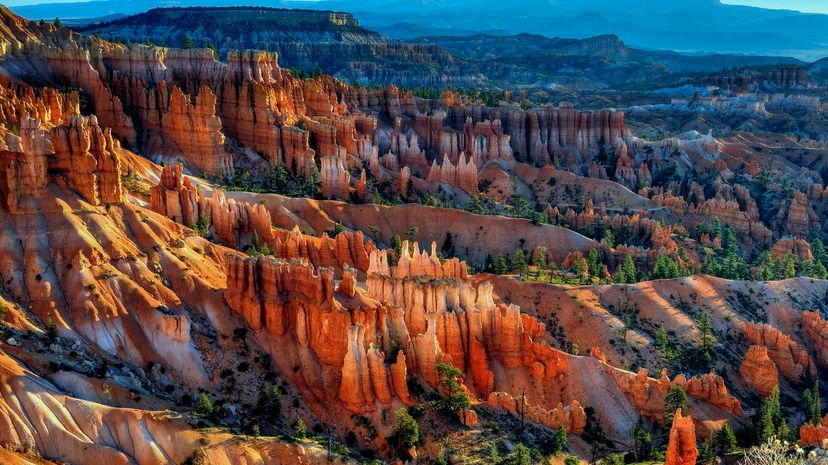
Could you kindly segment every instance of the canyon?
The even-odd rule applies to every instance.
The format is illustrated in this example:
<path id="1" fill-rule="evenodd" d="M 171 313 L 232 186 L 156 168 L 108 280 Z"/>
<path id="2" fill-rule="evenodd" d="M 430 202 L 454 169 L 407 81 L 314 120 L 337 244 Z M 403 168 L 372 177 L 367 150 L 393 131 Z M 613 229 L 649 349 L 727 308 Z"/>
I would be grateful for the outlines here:
<path id="1" fill-rule="evenodd" d="M 330 44 L 304 54 L 289 29 L 253 42 L 220 41 L 220 61 L 210 48 L 142 44 L 144 32 L 169 42 L 180 33 L 166 22 L 181 22 L 204 10 L 164 9 L 110 23 L 134 42 L 80 33 L 53 23 L 29 21 L 0 6 L 0 458 L 4 463 L 133 464 L 303 464 L 413 461 L 475 463 L 526 449 L 546 460 L 607 461 L 641 453 L 642 436 L 651 437 L 650 460 L 679 465 L 701 464 L 702 446 L 732 428 L 745 448 L 763 418 L 776 416 L 773 434 L 797 429 L 802 447 L 820 447 L 828 437 L 818 383 L 828 368 L 826 201 L 824 148 L 809 136 L 819 132 L 822 86 L 796 65 L 698 77 L 698 86 L 757 97 L 750 114 L 791 113 L 796 121 L 814 125 L 791 135 L 765 132 L 767 120 L 726 136 L 700 131 L 653 131 L 674 121 L 641 124 L 668 110 L 645 106 L 586 108 L 565 100 L 539 105 L 505 91 L 493 102 L 447 86 L 430 97 L 398 85 L 356 86 L 340 76 L 290 71 L 279 60 L 317 62 L 334 53 L 347 60 L 389 55 L 414 68 L 427 68 L 431 59 L 462 65 L 436 45 L 400 44 L 360 29 L 353 16 L 297 10 L 262 10 L 274 23 L 366 35 L 375 47 L 369 55 L 357 37 L 347 49 Z M 606 37 L 601 44 L 563 41 L 559 47 L 608 55 L 638 53 Z M 703 105 L 698 95 L 674 104 L 678 115 Z M 248 8 L 221 10 L 235 21 L 250 21 Z M 389 82 L 416 79 L 389 67 Z M 147 15 L 160 30 L 140 32 Z M 710 98 L 717 115 L 733 108 Z M 775 90 L 795 98 L 758 97 Z M 193 34 L 197 42 L 221 39 Z"/>

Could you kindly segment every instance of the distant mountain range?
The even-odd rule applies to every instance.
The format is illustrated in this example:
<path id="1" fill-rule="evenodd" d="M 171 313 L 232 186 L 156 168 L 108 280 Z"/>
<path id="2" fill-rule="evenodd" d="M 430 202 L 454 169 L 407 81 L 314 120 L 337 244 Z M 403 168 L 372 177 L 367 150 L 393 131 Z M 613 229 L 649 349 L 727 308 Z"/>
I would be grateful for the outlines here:
<path id="1" fill-rule="evenodd" d="M 496 2 L 477 0 L 454 1 L 444 0 L 385 1 L 379 0 L 329 0 L 317 1 L 244 0 L 246 4 L 290 8 L 329 9 L 352 12 L 364 26 L 394 38 L 407 39 L 432 35 L 466 35 L 476 33 L 499 34 L 532 33 L 550 37 L 567 37 L 582 38 L 605 34 L 616 34 L 628 44 L 645 49 L 666 49 L 688 53 L 711 52 L 793 56 L 812 61 L 828 55 L 828 15 L 803 13 L 787 10 L 775 10 L 722 4 L 719 0 L 598 0 L 582 1 L 560 0 L 503 0 Z M 162 2 L 143 0 L 97 0 L 88 2 L 43 4 L 14 7 L 14 11 L 31 19 L 52 18 L 94 18 L 115 14 L 134 14 L 159 6 L 221 6 L 237 3 L 229 0 L 169 0 Z"/>
<path id="2" fill-rule="evenodd" d="M 608 34 L 585 38 L 553 38 L 527 33 L 512 35 L 475 34 L 425 36 L 407 40 L 396 40 L 361 26 L 356 18 L 349 13 L 321 10 L 250 7 L 176 7 L 172 8 L 155 8 L 143 13 L 80 26 L 72 26 L 74 30 L 116 42 L 144 43 L 174 47 L 182 46 L 185 38 L 194 47 L 213 47 L 222 59 L 228 50 L 257 48 L 278 52 L 280 65 L 306 73 L 321 72 L 335 76 L 345 81 L 369 85 L 393 83 L 407 87 L 438 89 L 448 87 L 492 87 L 513 90 L 522 86 L 540 88 L 564 86 L 583 89 L 627 88 L 656 83 L 669 84 L 693 74 L 718 72 L 723 69 L 744 66 L 781 66 L 806 64 L 794 58 L 720 54 L 690 55 L 667 51 L 653 51 L 628 47 L 619 36 Z"/>

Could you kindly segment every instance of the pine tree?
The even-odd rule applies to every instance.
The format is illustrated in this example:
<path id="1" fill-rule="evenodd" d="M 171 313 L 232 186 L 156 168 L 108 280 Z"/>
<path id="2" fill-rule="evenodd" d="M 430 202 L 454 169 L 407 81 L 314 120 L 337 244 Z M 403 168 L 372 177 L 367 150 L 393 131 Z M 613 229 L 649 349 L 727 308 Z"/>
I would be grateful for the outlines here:
<path id="1" fill-rule="evenodd" d="M 537 252 L 533 257 L 533 266 L 534 266 L 540 269 L 546 268 L 547 265 L 546 260 L 545 254 L 541 252 Z"/>
<path id="2" fill-rule="evenodd" d="M 513 254 L 511 261 L 511 266 L 513 270 L 518 270 L 522 274 L 525 270 L 527 266 L 525 255 L 523 251 L 519 249 Z"/>
<path id="3" fill-rule="evenodd" d="M 666 363 L 669 358 L 669 338 L 666 329 L 663 324 L 660 324 L 657 330 L 655 339 L 655 343 L 656 347 L 660 354 L 663 362 Z"/>
<path id="4" fill-rule="evenodd" d="M 587 257 L 587 267 L 590 274 L 594 276 L 598 276 L 599 271 L 601 262 L 598 250 L 593 248 L 588 252 Z"/>
<path id="5" fill-rule="evenodd" d="M 615 239 L 613 234 L 611 230 L 607 229 L 604 234 L 603 239 L 603 240 L 607 245 L 610 248 L 615 248 Z"/>
<path id="6" fill-rule="evenodd" d="M 707 311 L 704 311 L 700 318 L 699 329 L 702 334 L 702 348 L 705 359 L 709 363 L 712 357 L 711 350 L 712 352 L 712 325 L 710 315 Z"/>
<path id="7" fill-rule="evenodd" d="M 792 253 L 787 253 L 785 261 L 785 269 L 784 276 L 786 279 L 796 277 L 797 274 L 796 269 L 796 260 Z"/>
<path id="8" fill-rule="evenodd" d="M 562 452 L 565 448 L 568 442 L 568 434 L 566 428 L 561 426 L 555 430 L 551 446 L 552 452 L 556 454 Z"/>
<path id="9" fill-rule="evenodd" d="M 441 387 L 447 396 L 440 401 L 441 408 L 455 414 L 459 413 L 467 409 L 471 406 L 471 401 L 468 395 L 462 388 L 457 379 L 463 377 L 463 373 L 458 369 L 449 363 L 442 362 L 438 364 L 436 368 L 439 376 Z"/>
<path id="10" fill-rule="evenodd" d="M 195 46 L 192 40 L 189 36 L 185 34 L 182 39 L 182 48 L 185 49 L 191 49 Z"/>
<path id="11" fill-rule="evenodd" d="M 394 253 L 394 257 L 393 264 L 396 264 L 402 254 L 402 242 L 401 238 L 399 234 L 395 234 L 392 238 L 391 243 Z"/>
<path id="12" fill-rule="evenodd" d="M 293 426 L 294 431 L 296 437 L 303 438 L 307 436 L 307 428 L 305 422 L 300 418 L 296 420 Z"/>
<path id="13" fill-rule="evenodd" d="M 822 240 L 818 238 L 811 243 L 812 252 L 815 261 L 820 262 L 824 268 L 828 268 L 828 252 Z"/>
<path id="14" fill-rule="evenodd" d="M 267 408 L 269 413 L 274 416 L 280 416 L 282 407 L 281 402 L 281 392 L 278 387 L 275 386 L 270 389 L 267 404 Z"/>
<path id="15" fill-rule="evenodd" d="M 669 428 L 672 423 L 676 410 L 680 408 L 683 414 L 688 414 L 687 403 L 687 395 L 681 387 L 677 386 L 673 386 L 667 395 L 665 401 L 665 419 Z"/>
<path id="16" fill-rule="evenodd" d="M 640 462 L 648 460 L 652 457 L 652 439 L 651 435 L 644 427 L 641 421 L 638 422 L 634 434 L 634 453 L 636 461 Z"/>
<path id="17" fill-rule="evenodd" d="M 734 254 L 739 254 L 739 248 L 735 233 L 729 226 L 728 226 L 723 229 L 721 242 L 723 251 L 725 255 Z"/>
<path id="18" fill-rule="evenodd" d="M 821 408 L 820 387 L 820 383 L 818 378 L 814 380 L 814 385 L 811 391 L 812 395 L 812 401 L 810 411 L 810 419 L 813 424 L 819 424 L 822 419 Z"/>
<path id="19" fill-rule="evenodd" d="M 616 281 L 620 283 L 632 284 L 638 282 L 637 276 L 637 272 L 634 261 L 630 255 L 626 255 L 623 262 L 616 271 Z"/>
<path id="20" fill-rule="evenodd" d="M 802 404 L 802 409 L 806 416 L 806 423 L 814 424 L 813 419 L 813 397 L 811 389 L 805 389 L 802 394 L 801 400 Z"/>
<path id="21" fill-rule="evenodd" d="M 205 417 L 212 415 L 214 411 L 214 407 L 210 399 L 207 394 L 202 392 L 199 396 L 197 401 L 196 408 L 196 414 L 200 416 Z"/>
<path id="22" fill-rule="evenodd" d="M 723 427 L 716 431 L 713 438 L 713 444 L 717 455 L 721 455 L 728 454 L 736 450 L 737 442 L 733 429 L 726 423 Z"/>
<path id="23" fill-rule="evenodd" d="M 502 254 L 498 254 L 494 261 L 493 266 L 493 272 L 497 274 L 505 274 L 509 272 L 508 265 L 505 258 Z"/>
<path id="24" fill-rule="evenodd" d="M 417 422 L 409 413 L 406 408 L 400 408 L 395 413 L 398 424 L 396 433 L 401 445 L 406 449 L 410 449 L 412 447 L 419 441 L 420 437 L 419 426 Z"/>
<path id="25" fill-rule="evenodd" d="M 54 21 L 53 20 L 53 25 L 57 28 L 62 28 L 63 26 L 62 22 L 59 17 L 56 17 Z"/>
<path id="26" fill-rule="evenodd" d="M 530 451 L 524 444 L 520 443 L 515 446 L 515 447 L 509 462 L 512 465 L 530 465 L 531 463 Z"/>
<path id="27" fill-rule="evenodd" d="M 721 227 L 721 223 L 718 217 L 714 217 L 712 220 L 711 231 L 711 239 L 717 237 L 721 236 L 722 231 Z"/>
<path id="28" fill-rule="evenodd" d="M 785 421 L 781 413 L 780 391 L 778 386 L 773 389 L 769 396 L 765 398 L 754 418 L 754 436 L 757 440 L 757 444 L 761 444 L 780 434 L 779 428 L 783 426 Z M 786 433 L 787 426 L 785 425 L 782 433 Z"/>

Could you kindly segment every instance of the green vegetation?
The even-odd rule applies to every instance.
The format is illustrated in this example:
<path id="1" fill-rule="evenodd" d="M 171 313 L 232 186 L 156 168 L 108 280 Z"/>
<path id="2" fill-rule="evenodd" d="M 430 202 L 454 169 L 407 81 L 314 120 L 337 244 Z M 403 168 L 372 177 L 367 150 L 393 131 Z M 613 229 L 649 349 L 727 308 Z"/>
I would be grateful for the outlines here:
<path id="1" fill-rule="evenodd" d="M 294 436 L 298 438 L 303 438 L 307 437 L 307 428 L 305 422 L 300 418 L 293 423 Z"/>
<path id="2" fill-rule="evenodd" d="M 226 191 L 244 191 L 256 193 L 273 193 L 293 197 L 318 198 L 320 191 L 319 174 L 315 164 L 311 165 L 311 174 L 308 178 L 290 171 L 283 163 L 279 165 L 270 165 L 266 171 L 255 175 L 251 172 L 238 168 L 229 178 L 222 175 L 215 182 Z"/>
<path id="3" fill-rule="evenodd" d="M 643 424 L 639 421 L 634 432 L 634 447 L 633 452 L 636 462 L 642 462 L 651 459 L 653 454 L 653 443 L 651 434 L 645 429 Z"/>
<path id="4" fill-rule="evenodd" d="M 530 465 L 532 461 L 529 448 L 522 443 L 518 443 L 515 447 L 513 451 L 509 460 L 509 465 Z"/>
<path id="5" fill-rule="evenodd" d="M 667 395 L 665 401 L 665 420 L 668 428 L 672 425 L 673 419 L 677 409 L 681 408 L 683 416 L 688 413 L 687 404 L 687 395 L 681 387 L 677 386 L 673 386 Z"/>
<path id="6" fill-rule="evenodd" d="M 52 318 L 49 318 L 45 325 L 45 335 L 46 339 L 49 343 L 53 343 L 57 340 L 58 336 L 58 331 L 57 326 L 55 322 Z"/>
<path id="7" fill-rule="evenodd" d="M 408 410 L 404 408 L 400 408 L 395 412 L 397 423 L 396 435 L 399 442 L 406 450 L 416 445 L 420 438 L 419 426 L 416 420 L 409 414 Z"/>
<path id="8" fill-rule="evenodd" d="M 816 425 L 820 424 L 822 420 L 820 392 L 820 384 L 819 379 L 815 379 L 812 388 L 805 389 L 802 395 L 802 407 L 806 417 L 806 423 L 810 423 Z"/>
<path id="9" fill-rule="evenodd" d="M 210 218 L 207 213 L 203 213 L 199 216 L 198 220 L 190 225 L 190 228 L 197 234 L 202 237 L 206 237 L 209 231 L 211 224 Z"/>
<path id="10" fill-rule="evenodd" d="M 778 386 L 773 389 L 769 396 L 765 398 L 753 419 L 754 438 L 760 443 L 764 443 L 770 440 L 778 438 L 787 439 L 790 432 L 784 419 L 781 412 L 780 392 Z"/>
<path id="11" fill-rule="evenodd" d="M 211 416 L 214 412 L 214 407 L 212 402 L 206 393 L 202 392 L 199 396 L 196 404 L 196 408 L 195 412 L 197 416 L 203 417 L 207 417 Z"/>
<path id="12" fill-rule="evenodd" d="M 463 377 L 463 372 L 458 369 L 449 363 L 441 362 L 436 366 L 440 381 L 440 385 L 446 396 L 437 403 L 438 407 L 446 411 L 454 414 L 458 414 L 469 408 L 471 404 L 470 398 L 463 389 L 458 379 Z"/>

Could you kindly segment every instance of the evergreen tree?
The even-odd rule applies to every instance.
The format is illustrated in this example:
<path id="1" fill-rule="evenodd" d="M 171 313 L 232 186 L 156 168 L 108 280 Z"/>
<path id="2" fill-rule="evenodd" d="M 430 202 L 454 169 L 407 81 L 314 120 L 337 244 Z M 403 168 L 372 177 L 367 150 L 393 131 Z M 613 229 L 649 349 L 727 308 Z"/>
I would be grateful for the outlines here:
<path id="1" fill-rule="evenodd" d="M 734 231 L 728 226 L 723 229 L 721 242 L 723 251 L 725 255 L 732 254 L 737 254 L 738 256 L 739 250 L 738 242 Z"/>
<path id="2" fill-rule="evenodd" d="M 494 273 L 499 274 L 507 274 L 509 271 L 507 262 L 505 258 L 502 254 L 498 254 L 494 261 L 492 268 Z"/>
<path id="3" fill-rule="evenodd" d="M 806 418 L 805 422 L 808 423 L 814 424 L 812 416 L 813 408 L 813 397 L 811 389 L 805 389 L 802 394 L 801 400 L 802 404 L 802 411 L 806 413 Z"/>
<path id="4" fill-rule="evenodd" d="M 449 363 L 442 362 L 436 366 L 439 377 L 441 387 L 447 396 L 440 401 L 439 405 L 443 409 L 452 413 L 457 414 L 467 409 L 471 406 L 470 398 L 462 388 L 457 378 L 463 378 L 463 373 L 458 369 Z"/>
<path id="5" fill-rule="evenodd" d="M 557 429 L 556 429 L 553 437 L 551 449 L 554 454 L 558 454 L 564 450 L 568 442 L 568 434 L 566 428 L 561 426 Z"/>
<path id="6" fill-rule="evenodd" d="M 824 268 L 828 268 L 828 252 L 822 240 L 818 238 L 811 242 L 812 253 L 814 257 L 814 260 L 822 264 Z"/>
<path id="7" fill-rule="evenodd" d="M 793 278 L 797 276 L 796 268 L 796 260 L 792 253 L 789 252 L 786 256 L 785 261 L 784 279 Z"/>
<path id="8" fill-rule="evenodd" d="M 722 231 L 721 227 L 721 223 L 718 217 L 714 217 L 712 220 L 711 229 L 711 239 L 722 236 L 721 235 Z"/>
<path id="9" fill-rule="evenodd" d="M 205 417 L 212 415 L 214 411 L 214 407 L 210 399 L 207 394 L 202 392 L 199 396 L 197 401 L 196 408 L 196 413 L 198 416 Z"/>
<path id="10" fill-rule="evenodd" d="M 182 48 L 185 49 L 191 49 L 195 46 L 192 40 L 189 36 L 185 34 L 182 39 Z"/>
<path id="11" fill-rule="evenodd" d="M 713 340 L 712 335 L 712 325 L 710 315 L 707 311 L 703 311 L 700 318 L 699 329 L 702 334 L 702 348 L 705 359 L 705 361 L 709 363 L 712 358 L 712 344 Z"/>
<path id="12" fill-rule="evenodd" d="M 500 457 L 498 449 L 496 444 L 493 443 L 490 448 L 488 456 L 488 462 L 493 465 L 498 464 L 500 461 Z"/>
<path id="13" fill-rule="evenodd" d="M 394 264 L 401 257 L 402 253 L 402 242 L 401 238 L 399 234 L 395 234 L 392 238 L 391 244 L 394 252 Z"/>
<path id="14" fill-rule="evenodd" d="M 62 28 L 63 26 L 62 22 L 59 17 L 56 17 L 54 21 L 53 20 L 53 25 L 57 28 Z"/>
<path id="15" fill-rule="evenodd" d="M 661 355 L 662 360 L 666 360 L 668 355 L 669 347 L 669 340 L 668 335 L 666 329 L 663 324 L 660 324 L 657 330 L 655 340 L 655 344 L 657 349 Z"/>
<path id="16" fill-rule="evenodd" d="M 668 279 L 680 276 L 680 271 L 678 265 L 679 264 L 669 257 L 663 254 L 659 254 L 655 261 L 655 262 L 651 276 L 652 279 Z"/>
<path id="17" fill-rule="evenodd" d="M 588 252 L 587 257 L 587 268 L 592 276 L 597 276 L 600 269 L 601 262 L 600 257 L 598 250 L 593 248 Z"/>
<path id="18" fill-rule="evenodd" d="M 615 247 L 615 239 L 613 234 L 611 230 L 607 229 L 604 233 L 603 240 L 607 245 L 608 247 L 613 248 Z"/>
<path id="19" fill-rule="evenodd" d="M 546 260 L 545 254 L 541 252 L 537 252 L 533 257 L 533 266 L 534 266 L 540 269 L 546 268 L 547 265 Z"/>
<path id="20" fill-rule="evenodd" d="M 307 436 L 307 427 L 304 421 L 300 418 L 296 420 L 293 426 L 294 431 L 296 437 L 303 438 Z"/>
<path id="21" fill-rule="evenodd" d="M 737 441 L 733 430 L 727 422 L 724 426 L 716 431 L 713 438 L 713 445 L 717 455 L 722 455 L 731 453 L 735 451 L 737 447 Z"/>
<path id="22" fill-rule="evenodd" d="M 267 402 L 267 409 L 269 414 L 275 416 L 280 416 L 282 407 L 281 402 L 281 392 L 278 387 L 275 386 L 270 389 Z"/>
<path id="23" fill-rule="evenodd" d="M 754 436 L 758 444 L 766 442 L 772 438 L 779 436 L 780 431 L 780 427 L 783 427 L 782 433 L 786 433 L 787 427 L 782 425 L 786 422 L 781 413 L 780 391 L 778 386 L 773 389 L 769 396 L 763 400 L 757 413 L 754 418 Z"/>
<path id="24" fill-rule="evenodd" d="M 639 421 L 634 432 L 634 453 L 636 461 L 639 462 L 645 461 L 651 459 L 653 450 L 652 447 L 652 438 L 650 433 L 646 429 L 641 421 Z"/>
<path id="25" fill-rule="evenodd" d="M 814 379 L 814 384 L 812 390 L 811 389 L 812 401 L 810 411 L 808 412 L 810 417 L 811 423 L 816 424 L 820 424 L 822 418 L 821 409 L 820 386 L 820 382 L 818 378 Z"/>
<path id="26" fill-rule="evenodd" d="M 515 447 L 509 462 L 512 465 L 530 465 L 531 463 L 530 451 L 524 444 L 518 443 Z"/>
<path id="27" fill-rule="evenodd" d="M 687 395 L 681 387 L 677 386 L 673 386 L 666 396 L 665 403 L 665 419 L 669 428 L 672 424 L 676 410 L 680 408 L 685 416 L 688 412 L 687 405 Z"/>
<path id="28" fill-rule="evenodd" d="M 622 263 L 616 271 L 616 282 L 630 284 L 636 283 L 638 281 L 637 276 L 637 272 L 634 261 L 630 255 L 626 255 Z"/>
<path id="29" fill-rule="evenodd" d="M 698 449 L 698 456 L 697 463 L 705 465 L 710 465 L 714 464 L 717 456 L 714 445 L 712 440 L 708 439 L 709 440 L 704 441 Z"/>
<path id="30" fill-rule="evenodd" d="M 522 274 L 526 269 L 527 265 L 525 255 L 523 251 L 519 249 L 513 254 L 511 261 L 511 266 L 513 270 L 518 270 Z"/>
<path id="31" fill-rule="evenodd" d="M 410 449 L 412 447 L 418 442 L 420 437 L 419 426 L 417 422 L 409 413 L 406 408 L 401 408 L 396 411 L 396 417 L 398 424 L 396 433 L 401 445 L 406 449 Z"/>

